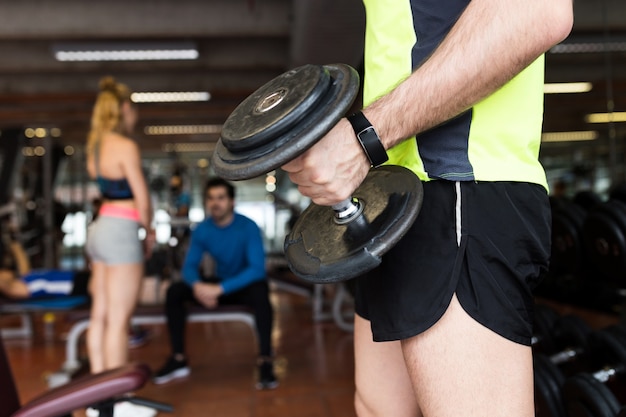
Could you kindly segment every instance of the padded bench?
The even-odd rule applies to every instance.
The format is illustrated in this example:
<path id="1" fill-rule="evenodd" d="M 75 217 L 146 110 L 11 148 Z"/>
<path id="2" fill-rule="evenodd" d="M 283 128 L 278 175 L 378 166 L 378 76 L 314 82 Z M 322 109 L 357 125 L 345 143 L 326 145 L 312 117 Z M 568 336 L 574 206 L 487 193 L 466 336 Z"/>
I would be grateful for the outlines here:
<path id="1" fill-rule="evenodd" d="M 3 338 L 16 337 L 31 337 L 33 333 L 32 316 L 34 314 L 61 312 L 67 312 L 73 310 L 82 310 L 89 305 L 89 299 L 87 296 L 75 295 L 67 296 L 45 297 L 17 300 L 0 297 L 0 315 L 14 315 L 19 317 L 21 321 L 21 327 L 5 328 L 1 328 L 1 334 Z"/>
<path id="2" fill-rule="evenodd" d="M 69 381 L 72 374 L 80 369 L 81 363 L 78 357 L 78 349 L 80 337 L 88 329 L 90 310 L 77 310 L 67 313 L 66 318 L 73 324 L 68 332 L 66 344 L 66 358 L 59 372 L 52 374 L 47 383 L 52 387 L 61 385 Z M 189 305 L 187 321 L 194 323 L 200 322 L 204 323 L 211 322 L 241 322 L 247 324 L 251 329 L 256 338 L 255 317 L 250 307 L 235 305 L 223 305 L 211 310 L 199 305 Z M 163 305 L 152 305 L 150 306 L 137 306 L 131 318 L 131 325 L 145 325 L 166 324 L 166 318 Z"/>

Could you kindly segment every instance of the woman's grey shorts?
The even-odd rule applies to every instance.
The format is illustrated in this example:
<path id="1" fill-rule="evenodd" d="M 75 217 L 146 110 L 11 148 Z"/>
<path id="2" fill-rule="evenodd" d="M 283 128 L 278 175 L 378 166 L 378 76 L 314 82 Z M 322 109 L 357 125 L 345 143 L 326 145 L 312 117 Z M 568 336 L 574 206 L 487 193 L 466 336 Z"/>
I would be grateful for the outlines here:
<path id="1" fill-rule="evenodd" d="M 143 248 L 138 235 L 139 225 L 136 221 L 119 217 L 105 216 L 100 215 L 89 227 L 87 232 L 86 253 L 92 261 L 108 264 L 131 264 L 142 263 L 144 260 Z"/>

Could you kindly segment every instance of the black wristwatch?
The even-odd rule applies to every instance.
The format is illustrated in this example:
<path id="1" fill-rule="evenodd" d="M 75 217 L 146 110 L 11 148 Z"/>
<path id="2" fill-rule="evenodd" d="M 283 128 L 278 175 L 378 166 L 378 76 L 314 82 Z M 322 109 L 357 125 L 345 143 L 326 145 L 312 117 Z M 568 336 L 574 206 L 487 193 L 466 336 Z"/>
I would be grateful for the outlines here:
<path id="1" fill-rule="evenodd" d="M 350 122 L 361 145 L 373 168 L 383 164 L 389 159 L 381 140 L 374 128 L 367 118 L 360 111 L 347 117 L 348 121 Z"/>

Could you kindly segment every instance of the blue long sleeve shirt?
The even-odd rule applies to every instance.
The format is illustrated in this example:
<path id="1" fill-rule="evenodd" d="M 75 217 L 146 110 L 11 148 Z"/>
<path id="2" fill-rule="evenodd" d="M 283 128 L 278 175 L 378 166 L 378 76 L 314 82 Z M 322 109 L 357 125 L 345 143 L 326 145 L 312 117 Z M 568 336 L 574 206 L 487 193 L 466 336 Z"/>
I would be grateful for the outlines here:
<path id="1" fill-rule="evenodd" d="M 220 279 L 224 294 L 232 293 L 256 281 L 265 279 L 265 256 L 260 229 L 252 220 L 235 212 L 233 221 L 225 227 L 218 227 L 210 217 L 198 224 L 192 233 L 189 247 L 182 270 L 183 279 L 191 286 L 201 279 L 199 269 L 204 254 L 208 252 L 214 260 L 216 267 L 216 275 Z"/>

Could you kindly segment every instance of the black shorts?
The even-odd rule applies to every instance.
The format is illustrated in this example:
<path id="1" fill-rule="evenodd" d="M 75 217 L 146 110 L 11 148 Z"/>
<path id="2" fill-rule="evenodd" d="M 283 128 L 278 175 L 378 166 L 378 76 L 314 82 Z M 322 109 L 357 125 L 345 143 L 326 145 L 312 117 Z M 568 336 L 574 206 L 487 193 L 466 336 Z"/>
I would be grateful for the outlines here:
<path id="1" fill-rule="evenodd" d="M 547 268 L 550 254 L 551 212 L 546 190 L 537 184 L 506 182 L 456 182 L 437 180 L 424 183 L 424 202 L 418 218 L 406 235 L 383 258 L 381 265 L 374 271 L 356 279 L 355 309 L 357 314 L 371 321 L 374 341 L 385 341 L 406 339 L 425 331 L 439 320 L 448 307 L 454 292 L 465 311 L 477 321 L 507 339 L 526 345 L 531 344 L 534 299 L 532 291 Z"/>

